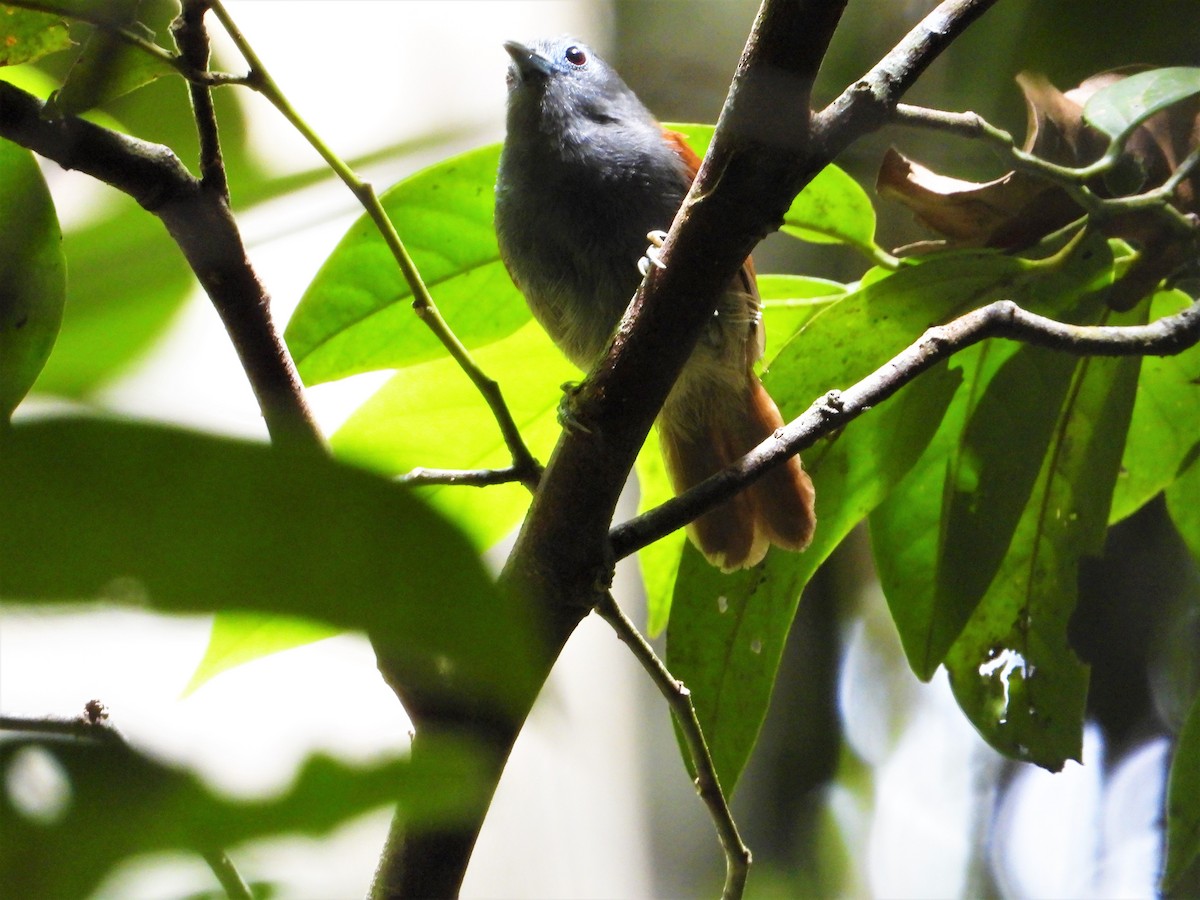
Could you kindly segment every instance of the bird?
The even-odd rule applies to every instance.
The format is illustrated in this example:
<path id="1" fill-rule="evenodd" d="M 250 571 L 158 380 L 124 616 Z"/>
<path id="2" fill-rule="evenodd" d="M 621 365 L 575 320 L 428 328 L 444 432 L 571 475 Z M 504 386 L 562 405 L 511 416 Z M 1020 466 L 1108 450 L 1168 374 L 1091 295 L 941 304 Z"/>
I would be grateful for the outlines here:
<path id="1" fill-rule="evenodd" d="M 579 39 L 566 37 L 503 43 L 508 55 L 506 133 L 497 172 L 494 223 L 501 258 L 536 319 L 570 361 L 587 372 L 602 356 L 649 263 L 661 266 L 655 247 L 674 218 L 699 168 L 700 160 L 681 135 L 663 127 L 610 65 Z M 668 476 L 678 494 L 731 464 L 783 425 L 781 413 L 753 370 L 765 347 L 761 307 L 752 261 L 748 258 L 723 294 L 717 308 L 662 407 L 656 422 Z M 809 546 L 815 526 L 814 489 L 796 455 L 688 525 L 688 536 L 710 563 L 727 572 L 758 565 L 771 545 L 798 552 Z"/>

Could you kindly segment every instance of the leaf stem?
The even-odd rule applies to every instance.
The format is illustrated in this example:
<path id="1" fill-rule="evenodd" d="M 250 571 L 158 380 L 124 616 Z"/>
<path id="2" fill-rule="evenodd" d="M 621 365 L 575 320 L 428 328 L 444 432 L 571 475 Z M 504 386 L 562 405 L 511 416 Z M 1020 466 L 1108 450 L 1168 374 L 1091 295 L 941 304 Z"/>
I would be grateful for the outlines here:
<path id="1" fill-rule="evenodd" d="M 300 115 L 283 93 L 225 8 L 221 0 L 212 0 L 211 7 L 250 67 L 245 84 L 265 97 L 308 142 L 358 199 L 384 239 L 412 293 L 414 310 L 476 387 L 493 414 L 523 485 L 532 491 L 540 479 L 541 467 L 525 444 L 497 383 L 482 370 L 442 316 L 420 274 L 371 184 L 363 180 L 323 141 Z"/>
<path id="2" fill-rule="evenodd" d="M 630 649 L 668 703 L 686 743 L 696 774 L 694 783 L 697 791 L 707 807 L 717 831 L 726 858 L 726 875 L 722 896 L 723 900 L 735 900 L 742 897 L 753 856 L 741 837 L 722 789 L 688 689 L 674 677 L 617 603 L 611 592 L 605 591 L 595 610 L 614 630 L 618 636 Z"/>
<path id="3" fill-rule="evenodd" d="M 1200 150 L 1194 150 L 1161 186 L 1139 194 L 1126 197 L 1102 197 L 1088 187 L 1087 182 L 1110 171 L 1120 158 L 1120 144 L 1112 143 L 1101 158 L 1088 165 L 1076 168 L 1052 163 L 1018 147 L 1012 135 L 973 112 L 956 113 L 899 103 L 892 112 L 892 122 L 904 126 L 929 128 L 955 134 L 965 138 L 987 140 L 1008 158 L 1015 169 L 1041 178 L 1065 190 L 1082 209 L 1099 221 L 1142 210 L 1153 210 L 1162 216 L 1176 233 L 1193 237 L 1200 229 L 1196 218 L 1182 213 L 1169 202 L 1170 196 L 1181 181 L 1189 175 L 1200 161 Z"/>

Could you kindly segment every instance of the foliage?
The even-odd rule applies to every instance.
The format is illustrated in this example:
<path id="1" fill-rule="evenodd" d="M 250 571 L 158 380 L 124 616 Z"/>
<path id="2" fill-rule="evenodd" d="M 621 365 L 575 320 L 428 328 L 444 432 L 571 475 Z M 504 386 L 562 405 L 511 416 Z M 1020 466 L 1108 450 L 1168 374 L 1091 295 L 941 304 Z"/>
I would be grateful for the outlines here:
<path id="1" fill-rule="evenodd" d="M 388 479 L 421 465 L 468 470 L 500 469 L 512 461 L 485 401 L 411 308 L 416 297 L 374 221 L 364 214 L 331 253 L 286 328 L 288 347 L 308 385 L 388 369 L 393 377 L 331 437 L 332 460 L 145 423 L 78 417 L 5 421 L 38 380 L 34 391 L 78 397 L 120 370 L 158 335 L 190 286 L 189 274 L 142 211 L 125 204 L 61 240 L 50 197 L 29 152 L 0 140 L 0 547 L 0 598 L 24 605 L 135 603 L 166 613 L 218 612 L 210 653 L 192 687 L 233 664 L 344 629 L 363 630 L 415 685 L 452 688 L 503 712 L 529 689 L 541 647 L 522 600 L 498 588 L 478 557 L 521 521 L 529 496 L 520 485 L 407 487 Z M 875 561 L 911 669 L 926 681 L 944 665 L 965 716 L 1001 753 L 1055 770 L 1079 755 L 1089 672 L 1068 641 L 1080 561 L 1099 553 L 1107 528 L 1163 492 L 1182 537 L 1200 558 L 1195 492 L 1200 481 L 1200 349 L 1163 359 L 1080 357 L 993 339 L 961 353 L 803 455 L 817 489 L 821 525 L 806 555 L 771 554 L 759 568 L 729 575 L 713 570 L 677 533 L 640 552 L 654 633 L 665 626 L 670 670 L 689 686 L 721 785 L 732 794 L 761 729 L 802 589 L 851 530 L 869 520 Z M 795 239 L 846 246 L 864 259 L 859 277 L 846 281 L 766 274 L 760 278 L 769 340 L 764 379 L 787 419 L 872 373 L 931 327 L 999 298 L 1074 324 L 1135 325 L 1176 313 L 1193 302 L 1185 292 L 1154 282 L 1115 309 L 1111 299 L 1147 259 L 1126 241 L 1137 238 L 1085 207 L 1001 247 L 991 238 L 1011 222 L 900 258 L 879 247 L 871 198 L 845 171 L 829 166 L 796 199 L 781 229 Z M 414 826 L 467 813 L 487 801 L 470 753 L 448 752 L 436 772 L 419 772 L 402 762 L 352 768 L 314 759 L 284 799 L 244 805 L 214 796 L 196 780 L 125 748 L 11 741 L 0 747 L 0 768 L 27 752 L 51 753 L 75 793 L 68 815 L 40 827 L 19 810 L 4 810 L 0 881 L 15 894 L 68 895 L 89 889 L 121 856 L 164 846 L 201 850 L 274 832 L 320 830 L 386 801 L 412 804 Z M 501 263 L 492 228 L 492 191 L 499 148 L 490 145 L 438 163 L 394 186 L 380 199 L 444 316 L 481 369 L 503 386 L 515 422 L 536 456 L 545 460 L 558 432 L 559 385 L 574 375 L 535 325 Z M 84 22 L 104 20 L 78 48 L 50 114 L 72 116 L 127 94 L 180 89 L 174 64 L 136 44 L 163 34 L 162 21 L 83 2 L 62 9 Z M 1130 134 L 1200 93 L 1198 69 L 1146 71 L 1095 90 L 1079 115 L 1104 134 L 1104 159 L 1116 167 Z M 1197 856 L 1196 711 L 1183 730 L 1169 798 L 1168 884 Z M 65 48 L 62 16 L 5 8 L 12 65 Z M 880 180 L 928 219 L 961 224 L 961 196 L 928 191 L 929 179 L 909 161 Z M 638 464 L 644 510 L 670 496 L 652 439 Z M 116 279 L 100 262 L 113 251 L 138 259 L 145 269 Z M 104 842 L 104 812 L 123 805 L 122 842 Z M 702 153 L 711 127 L 677 126 Z M 74 274 L 62 334 L 64 251 Z M 255 176 L 244 157 L 230 171 Z M 1008 215 L 1025 215 L 1024 193 Z M 1078 202 L 1079 189 L 1054 188 Z"/>

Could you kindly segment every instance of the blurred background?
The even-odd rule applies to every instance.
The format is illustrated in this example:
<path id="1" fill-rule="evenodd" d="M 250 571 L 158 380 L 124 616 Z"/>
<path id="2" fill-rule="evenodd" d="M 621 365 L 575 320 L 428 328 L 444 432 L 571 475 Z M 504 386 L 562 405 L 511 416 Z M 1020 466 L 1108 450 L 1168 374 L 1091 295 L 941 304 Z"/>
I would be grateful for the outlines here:
<path id="1" fill-rule="evenodd" d="M 1005 761 L 987 748 L 957 711 L 942 673 L 923 685 L 909 672 L 870 566 L 869 537 L 857 531 L 818 574 L 801 605 L 761 741 L 734 799 L 735 814 L 755 858 L 750 897 L 1151 897 L 1161 857 L 1162 791 L 1170 739 L 1196 686 L 1200 577 L 1157 502 L 1112 530 L 1104 557 L 1086 568 L 1072 639 L 1092 670 L 1091 711 L 1083 762 L 1055 775 Z M 757 6 L 754 0 L 292 2 L 228 0 L 227 7 L 292 101 L 320 135 L 380 188 L 446 155 L 503 138 L 505 40 L 571 32 L 606 56 L 661 119 L 714 122 Z M 409 725 L 379 677 L 365 639 L 342 635 L 228 671 L 183 697 L 207 641 L 208 620 L 163 619 L 133 611 L 34 616 L 9 609 L 0 617 L 0 713 L 71 716 L 97 696 L 129 739 L 168 758 L 187 761 L 230 792 L 256 794 L 285 787 L 301 757 L 318 747 L 363 760 L 407 745 Z M 513 755 L 466 880 L 465 897 L 672 897 L 716 895 L 723 865 L 715 835 L 681 764 L 666 709 L 622 645 L 594 616 L 574 636 Z M 104 187 L 50 165 L 46 170 L 65 226 L 72 284 L 63 341 L 26 413 L 77 405 L 261 439 L 266 433 L 219 322 L 152 221 Z M 1114 0 L 1002 0 L 928 71 L 909 100 L 952 110 L 973 110 L 1022 135 L 1026 112 L 1012 77 L 1024 68 L 1041 71 L 1063 90 L 1098 71 L 1131 63 L 1200 65 L 1200 5 L 1191 0 L 1143 0 L 1135 10 Z M 317 156 L 271 108 L 247 91 L 218 91 L 234 200 L 251 254 L 282 326 L 317 268 L 358 213 L 350 193 L 320 174 Z M 280 883 L 282 897 L 321 898 L 363 895 L 390 819 L 382 810 L 343 828 L 328 841 L 287 839 L 229 850 L 245 876 Z M 935 5 L 931 0 L 851 1 L 816 90 L 818 103 L 833 98 Z M 840 163 L 869 188 L 882 151 L 891 144 L 942 172 L 982 180 L 1004 173 L 990 153 L 944 136 L 888 130 L 856 145 Z M 111 116 L 140 136 L 170 144 L 190 166 L 196 158 L 189 120 L 165 112 L 184 108 L 183 85 L 167 80 L 112 105 Z M 157 856 L 124 865 L 100 892 L 107 897 L 167 898 L 211 891 L 213 878 L 200 860 Z M 865 265 L 848 251 L 770 238 L 756 255 L 760 271 L 793 271 L 851 282 Z M 321 426 L 330 432 L 387 377 L 382 372 L 312 389 Z M 902 210 L 881 206 L 879 242 L 894 247 L 925 237 Z M 620 571 L 621 600 L 638 619 L 641 599 L 635 570 Z M 240 70 L 231 46 L 217 39 L 221 65 Z"/>

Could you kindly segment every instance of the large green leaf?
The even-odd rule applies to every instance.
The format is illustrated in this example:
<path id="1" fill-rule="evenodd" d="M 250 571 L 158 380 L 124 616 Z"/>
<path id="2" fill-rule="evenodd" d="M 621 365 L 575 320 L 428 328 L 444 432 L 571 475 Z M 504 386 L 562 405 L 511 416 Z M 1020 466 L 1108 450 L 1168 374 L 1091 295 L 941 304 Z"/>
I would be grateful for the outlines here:
<path id="1" fill-rule="evenodd" d="M 67 27 L 61 16 L 37 11 L 21 10 L 10 4 L 0 4 L 0 66 L 15 65 L 36 60 L 43 56 L 71 47 L 71 42 Z"/>
<path id="2" fill-rule="evenodd" d="M 465 469 L 504 467 L 512 463 L 493 416 L 477 390 L 452 359 L 444 358 L 398 370 L 391 380 L 353 414 L 330 440 L 336 455 L 391 476 L 419 467 Z M 560 432 L 556 412 L 562 396 L 561 383 L 579 374 L 562 356 L 536 324 L 531 322 L 509 337 L 480 349 L 475 360 L 502 388 L 510 410 L 529 448 L 544 460 Z M 482 488 L 454 485 L 421 489 L 428 501 L 467 532 L 481 549 L 491 546 L 516 526 L 529 504 L 529 493 L 520 485 L 508 484 Z"/>
<path id="3" fill-rule="evenodd" d="M 88 897 L 117 863 L 132 855 L 169 850 L 210 853 L 256 839 L 291 833 L 320 836 L 359 814 L 399 802 L 407 827 L 417 830 L 472 820 L 486 804 L 490 791 L 482 758 L 467 745 L 447 743 L 412 760 L 404 758 L 353 766 L 321 755 L 309 758 L 286 793 L 276 797 L 236 799 L 217 793 L 190 771 L 157 761 L 116 742 L 15 739 L 0 742 L 0 768 L 9 789 L 0 793 L 0 895 L 44 899 Z M 28 789 L 21 779 L 34 769 L 41 773 L 42 795 L 46 800 L 46 772 L 52 772 L 65 793 L 60 804 L 21 802 Z"/>
<path id="4" fill-rule="evenodd" d="M 0 451 L 0 546 L 4 547 L 0 596 L 21 602 L 138 602 L 164 612 L 243 611 L 289 615 L 367 632 L 377 648 L 406 667 L 414 685 L 469 693 L 495 705 L 528 697 L 537 678 L 532 626 L 524 607 L 497 589 L 463 536 L 404 488 L 372 474 L 330 460 L 287 455 L 270 447 L 138 424 L 84 420 L 54 420 L 15 425 Z"/>
<path id="5" fill-rule="evenodd" d="M 1134 512 L 1173 482 L 1200 442 L 1200 346 L 1195 346 L 1179 354 L 1165 357 L 1147 357 L 1143 360 L 1137 390 L 1137 397 L 1110 514 L 1110 524 L 1117 522 Z M 1193 299 L 1181 291 L 1173 290 L 1156 293 L 1151 306 L 1151 319 L 1155 320 L 1178 312 L 1193 304 Z"/>
<path id="6" fill-rule="evenodd" d="M 1084 120 L 1103 132 L 1114 141 L 1123 139 L 1145 120 L 1172 105 L 1200 93 L 1200 67 L 1171 67 L 1137 73 L 1114 83 L 1096 92 L 1085 103 L 1083 113 Z"/>
<path id="7" fill-rule="evenodd" d="M 5 140 L 0 140 L 0 429 L 5 424 L 37 378 L 49 356 L 60 328 L 66 291 L 66 270 L 58 219 L 47 187 L 32 153 Z"/>
<path id="8" fill-rule="evenodd" d="M 1076 362 L 1052 438 L 1041 461 L 1041 470 L 1018 524 L 1009 549 L 983 599 L 944 660 L 960 706 L 990 744 L 1007 755 L 1057 771 L 1067 759 L 1079 759 L 1088 671 L 1072 652 L 1066 633 L 1076 600 L 1079 560 L 1102 550 L 1113 489 L 1132 411 L 1140 360 L 1136 358 L 1086 358 Z M 1141 311 L 1110 318 L 1108 324 L 1133 324 L 1145 317 L 1145 306 Z"/>
<path id="9" fill-rule="evenodd" d="M 1162 878 L 1162 888 L 1165 896 L 1175 896 L 1173 889 L 1195 861 L 1200 852 L 1200 694 L 1193 702 L 1177 741 L 1168 779 L 1166 809 L 1167 821 L 1166 856 Z"/>
<path id="10" fill-rule="evenodd" d="M 958 385 L 958 376 L 942 367 L 931 370 L 872 413 L 851 423 L 838 437 L 824 441 L 804 455 L 817 492 L 818 524 L 813 543 L 802 555 L 771 551 L 761 566 L 726 575 L 707 563 L 693 547 L 686 545 L 678 575 L 667 634 L 668 664 L 673 674 L 689 687 L 720 782 L 727 793 L 732 793 L 756 741 L 767 710 L 782 652 L 803 588 L 819 566 L 857 523 L 873 509 L 922 453 Z"/>
<path id="11" fill-rule="evenodd" d="M 924 680 L 930 679 L 974 608 L 973 602 L 964 616 L 940 609 L 935 599 L 946 484 L 968 414 L 1001 364 L 1019 349 L 1017 345 L 992 340 L 955 356 L 952 366 L 962 372 L 963 383 L 921 459 L 872 514 L 870 519 L 873 554 L 879 578 L 902 644 L 914 673 Z"/>
<path id="12" fill-rule="evenodd" d="M 1195 560 L 1200 564 L 1200 485 L 1200 459 L 1192 458 L 1189 464 L 1179 477 L 1167 488 L 1165 495 L 1169 512 L 1173 522 Z"/>
<path id="13" fill-rule="evenodd" d="M 962 367 L 965 385 L 923 458 L 872 517 L 872 539 L 881 582 L 911 667 L 920 678 L 930 679 L 983 596 L 1003 558 L 1039 470 L 1044 449 L 1056 425 L 1060 402 L 1074 369 L 1074 359 L 1004 342 L 991 342 L 958 355 L 952 364 Z M 1087 241 L 1059 264 L 1033 270 L 1013 291 L 1024 303 L 1045 313 L 1079 320 L 1079 314 L 1067 314 L 1078 301 L 1112 279 L 1112 258 L 1102 240 Z M 1099 314 L 1100 303 L 1094 298 L 1087 305 L 1092 318 Z"/>
<path id="14" fill-rule="evenodd" d="M 500 146 L 492 145 L 443 161 L 397 184 L 381 196 L 383 204 L 449 325 L 466 345 L 475 347 L 503 338 L 530 320 L 528 308 L 510 280 L 500 258 L 493 228 L 493 190 Z M 365 215 L 353 225 L 313 280 L 287 327 L 286 340 L 307 384 L 321 383 L 361 372 L 406 366 L 436 358 L 445 351 L 411 308 L 412 297 L 395 261 L 372 222 Z"/>

